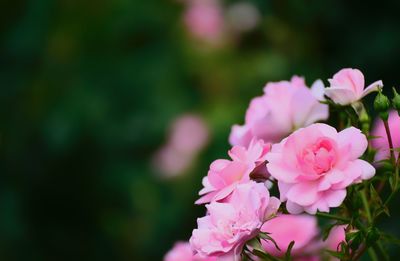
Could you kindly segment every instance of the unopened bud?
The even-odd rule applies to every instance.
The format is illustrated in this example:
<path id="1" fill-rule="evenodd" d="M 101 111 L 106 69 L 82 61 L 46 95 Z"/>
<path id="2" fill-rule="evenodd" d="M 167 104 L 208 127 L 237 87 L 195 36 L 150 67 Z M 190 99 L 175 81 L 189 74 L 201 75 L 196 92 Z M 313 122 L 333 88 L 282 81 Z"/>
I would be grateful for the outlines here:
<path id="1" fill-rule="evenodd" d="M 398 111 L 400 117 L 400 96 L 397 92 L 394 86 L 393 88 L 393 94 L 394 96 L 392 100 L 393 107 Z"/>
<path id="2" fill-rule="evenodd" d="M 384 120 L 386 121 L 388 118 L 388 112 L 390 105 L 389 99 L 380 91 L 379 92 L 374 101 L 374 109 L 378 112 L 380 117 Z"/>
<path id="3" fill-rule="evenodd" d="M 380 235 L 379 230 L 375 227 L 371 227 L 367 229 L 366 241 L 367 245 L 371 245 L 377 241 L 380 237 Z"/>

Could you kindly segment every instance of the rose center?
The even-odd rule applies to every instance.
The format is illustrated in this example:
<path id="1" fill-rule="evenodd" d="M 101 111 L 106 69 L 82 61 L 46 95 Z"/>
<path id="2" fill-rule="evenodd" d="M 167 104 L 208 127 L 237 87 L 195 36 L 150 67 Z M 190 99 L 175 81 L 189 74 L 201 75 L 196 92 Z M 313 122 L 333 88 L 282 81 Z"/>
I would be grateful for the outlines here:
<path id="1" fill-rule="evenodd" d="M 304 166 L 307 173 L 313 172 L 318 175 L 322 175 L 330 170 L 336 161 L 336 151 L 334 145 L 330 139 L 326 138 L 321 138 L 315 143 L 303 150 L 302 157 L 303 168 Z"/>

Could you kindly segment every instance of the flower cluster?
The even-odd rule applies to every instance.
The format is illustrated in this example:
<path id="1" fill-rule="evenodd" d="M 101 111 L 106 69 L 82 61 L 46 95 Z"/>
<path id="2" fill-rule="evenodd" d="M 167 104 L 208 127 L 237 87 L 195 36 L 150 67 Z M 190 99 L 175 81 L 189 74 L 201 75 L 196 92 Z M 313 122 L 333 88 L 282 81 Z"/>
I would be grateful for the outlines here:
<path id="1" fill-rule="evenodd" d="M 371 244 L 372 239 L 376 240 L 377 229 L 373 226 L 375 217 L 386 211 L 384 206 L 368 206 L 373 202 L 381 202 L 378 193 L 385 187 L 384 179 L 375 179 L 377 167 L 391 160 L 396 173 L 391 182 L 392 192 L 396 192 L 399 169 L 398 153 L 392 146 L 400 146 L 400 118 L 396 111 L 391 111 L 389 119 L 378 120 L 370 137 L 368 114 L 362 102 L 363 97 L 374 91 L 379 91 L 381 96 L 382 81 L 377 81 L 365 88 L 364 76 L 358 69 L 342 69 L 327 81 L 331 84 L 325 88 L 323 81 L 317 79 L 309 89 L 302 77 L 295 76 L 289 81 L 271 82 L 266 84 L 263 95 L 252 100 L 247 110 L 244 125 L 233 125 L 229 140 L 232 146 L 228 153 L 231 159 L 218 159 L 211 163 L 207 176 L 203 177 L 203 187 L 195 204 L 206 204 L 206 215 L 197 220 L 197 228 L 193 230 L 189 243 L 181 243 L 168 253 L 165 260 L 278 260 L 289 257 L 295 260 L 315 260 L 339 258 L 357 261 Z M 332 219 L 323 236 L 316 217 Z M 339 120 L 337 129 L 327 123 L 330 107 Z M 364 204 L 365 209 L 360 210 L 360 201 Z M 386 136 L 390 129 L 395 134 Z M 270 195 L 276 193 L 276 197 Z"/>

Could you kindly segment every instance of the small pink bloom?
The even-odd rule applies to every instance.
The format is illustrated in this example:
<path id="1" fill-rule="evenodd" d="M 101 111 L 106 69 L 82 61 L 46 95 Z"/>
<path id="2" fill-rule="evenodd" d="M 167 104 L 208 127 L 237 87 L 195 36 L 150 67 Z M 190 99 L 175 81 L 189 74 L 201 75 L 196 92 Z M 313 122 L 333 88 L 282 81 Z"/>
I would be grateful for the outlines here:
<path id="1" fill-rule="evenodd" d="M 189 168 L 193 161 L 193 155 L 183 153 L 172 146 L 171 146 L 167 145 L 160 148 L 154 155 L 152 160 L 152 164 L 155 169 L 161 174 L 163 178 L 169 178 L 177 176 L 185 172 Z"/>
<path id="2" fill-rule="evenodd" d="M 199 116 L 194 114 L 185 114 L 178 117 L 172 122 L 168 138 L 167 143 L 156 152 L 153 158 L 152 165 L 164 177 L 172 177 L 184 173 L 191 166 L 197 155 L 207 144 L 209 139 L 209 131 L 207 126 L 203 119 Z"/>
<path id="3" fill-rule="evenodd" d="M 271 241 L 262 241 L 262 245 L 266 252 L 276 257 L 280 257 L 284 256 L 291 241 L 296 241 L 292 249 L 291 254 L 294 260 L 312 260 L 321 245 L 317 239 L 319 232 L 316 216 L 300 215 L 285 215 L 283 214 L 269 220 L 262 226 L 261 231 L 264 232 L 270 233 L 269 236 L 271 236 L 277 244 L 280 249 L 279 251 Z"/>
<path id="4" fill-rule="evenodd" d="M 382 81 L 377 81 L 373 83 L 364 89 L 365 83 L 364 76 L 360 70 L 356 69 L 347 68 L 341 70 L 333 76 L 333 78 L 328 80 L 331 86 L 325 89 L 325 94 L 330 98 L 336 103 L 342 105 L 347 105 L 357 101 L 361 99 L 368 94 L 376 90 L 383 85 Z"/>
<path id="5" fill-rule="evenodd" d="M 270 198 L 269 193 L 263 183 L 257 183 L 252 180 L 247 183 L 239 184 L 230 196 L 222 202 L 218 202 L 214 201 L 207 205 L 208 214 L 204 217 L 197 219 L 198 228 L 193 230 L 192 236 L 190 242 L 193 249 L 200 257 L 218 257 L 218 260 L 240 260 L 240 255 L 243 245 L 250 239 L 256 236 L 263 223 L 271 213 L 269 210 L 273 198 Z M 279 201 L 275 198 L 272 208 L 276 208 L 275 203 Z"/>
<path id="6" fill-rule="evenodd" d="M 338 251 L 340 250 L 340 246 L 339 248 L 341 242 L 345 241 L 345 230 L 347 225 L 338 225 L 340 226 L 336 226 L 331 229 L 328 238 L 325 240 L 324 245 L 325 243 L 325 248 L 332 251 Z"/>
<path id="7" fill-rule="evenodd" d="M 184 242 L 180 241 L 180 242 L 175 243 L 174 247 L 165 255 L 164 260 L 165 261 L 216 261 L 216 258 L 210 257 L 202 258 L 195 255 L 194 254 L 192 250 L 189 242 Z"/>
<path id="8" fill-rule="evenodd" d="M 228 153 L 232 160 L 220 159 L 216 160 L 211 164 L 207 176 L 203 178 L 203 184 L 204 188 L 198 193 L 203 197 L 196 201 L 196 204 L 200 204 L 207 203 L 214 200 L 218 201 L 223 199 L 229 195 L 235 188 L 239 184 L 248 182 L 250 179 L 250 173 L 256 169 L 259 175 L 264 174 L 267 179 L 267 171 L 265 166 L 264 168 L 266 153 L 270 150 L 270 145 L 264 144 L 264 141 L 253 141 L 247 149 L 241 146 L 234 146 Z"/>
<path id="9" fill-rule="evenodd" d="M 177 150 L 183 153 L 190 154 L 194 154 L 204 148 L 207 143 L 209 139 L 209 130 L 207 125 L 203 119 L 199 116 L 194 114 L 186 114 L 176 118 L 172 124 L 168 144 L 173 147 Z"/>
<path id="10" fill-rule="evenodd" d="M 367 147 L 367 140 L 365 136 L 360 130 L 353 127 L 348 128 L 338 133 L 333 127 L 325 124 L 313 124 L 305 128 L 297 130 L 278 144 L 273 145 L 271 150 L 266 157 L 269 162 L 267 166 L 269 172 L 278 182 L 281 200 L 287 201 L 286 206 L 289 212 L 293 214 L 297 214 L 305 211 L 311 214 L 315 214 L 318 210 L 324 212 L 329 212 L 330 207 L 336 207 L 340 206 L 346 195 L 346 187 L 352 184 L 358 183 L 375 175 L 375 170 L 373 166 L 364 160 L 358 159 L 365 151 Z"/>
<path id="11" fill-rule="evenodd" d="M 241 126 L 233 125 L 229 140 L 232 145 L 238 145 L 247 146 L 252 138 L 261 139 L 267 142 L 278 142 L 289 134 L 295 129 L 307 126 L 319 120 L 324 120 L 328 118 L 328 106 L 320 103 L 319 100 L 323 100 L 324 85 L 321 80 L 315 81 L 310 90 L 306 85 L 303 78 L 295 76 L 290 81 L 272 82 L 267 84 L 264 89 L 265 94 L 252 100 L 246 113 L 245 124 Z"/>
<path id="12" fill-rule="evenodd" d="M 384 126 L 382 119 L 376 119 L 374 125 L 372 132 L 371 131 L 372 136 L 378 137 L 371 140 L 371 146 L 378 150 L 375 156 L 375 161 L 379 161 L 390 158 L 390 153 L 388 141 L 386 132 Z M 388 122 L 391 132 L 392 141 L 395 148 L 400 148 L 400 117 L 396 111 L 391 111 L 389 114 Z M 398 158 L 399 152 L 396 151 L 395 154 L 396 158 Z"/>
<path id="13" fill-rule="evenodd" d="M 222 36 L 224 24 L 224 21 L 221 8 L 219 2 L 216 0 L 194 0 L 188 2 L 188 6 L 184 14 L 184 22 L 186 26 L 191 34 L 199 39 L 204 40 L 208 42 L 214 43 L 219 41 Z"/>

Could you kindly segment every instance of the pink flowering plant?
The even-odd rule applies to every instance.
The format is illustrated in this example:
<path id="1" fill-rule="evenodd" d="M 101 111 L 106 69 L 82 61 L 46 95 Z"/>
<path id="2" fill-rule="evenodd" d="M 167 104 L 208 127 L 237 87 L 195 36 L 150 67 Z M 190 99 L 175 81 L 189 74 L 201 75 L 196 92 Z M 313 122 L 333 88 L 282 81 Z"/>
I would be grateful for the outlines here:
<path id="1" fill-rule="evenodd" d="M 268 82 L 264 88 L 264 94 L 251 100 L 243 125 L 233 125 L 229 139 L 232 148 L 228 151 L 229 159 L 218 159 L 211 163 L 208 173 L 203 179 L 203 185 L 196 204 L 205 204 L 205 215 L 197 219 L 197 225 L 188 241 L 177 243 L 164 259 L 169 261 L 193 260 L 358 260 L 368 254 L 371 260 L 388 260 L 387 247 L 400 241 L 377 225 L 386 216 L 390 216 L 389 204 L 399 189 L 400 149 L 400 96 L 394 87 L 392 100 L 383 94 L 383 84 L 381 80 L 367 85 L 361 70 L 348 68 L 339 71 L 326 81 L 317 80 L 308 88 L 303 77 L 293 76 L 290 81 Z M 368 109 L 363 99 L 368 95 L 375 95 L 374 106 Z M 370 115 L 377 115 L 373 126 Z"/>

